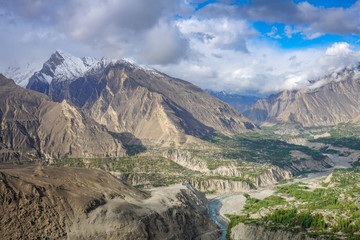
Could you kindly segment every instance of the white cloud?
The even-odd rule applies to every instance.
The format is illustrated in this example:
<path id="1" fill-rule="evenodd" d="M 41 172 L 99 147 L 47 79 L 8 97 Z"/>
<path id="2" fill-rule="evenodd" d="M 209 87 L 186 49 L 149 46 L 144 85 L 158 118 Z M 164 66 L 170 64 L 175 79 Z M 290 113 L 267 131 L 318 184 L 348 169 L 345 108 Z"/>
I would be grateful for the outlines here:
<path id="1" fill-rule="evenodd" d="M 191 77 L 192 78 L 216 78 L 218 75 L 217 71 L 207 66 L 191 65 L 188 70 Z"/>
<path id="2" fill-rule="evenodd" d="M 213 48 L 224 49 L 229 49 L 237 51 L 247 52 L 246 39 L 257 34 L 257 32 L 252 28 L 249 25 L 245 20 L 231 19 L 227 18 L 213 19 L 207 19 L 192 18 L 188 19 L 179 20 L 177 23 L 181 32 L 189 38 L 194 42 L 195 41 L 207 47 Z"/>
<path id="3" fill-rule="evenodd" d="M 287 24 L 284 28 L 285 35 L 289 38 L 292 38 L 292 34 L 293 35 L 297 33 L 301 32 L 301 30 L 299 29 L 294 28 L 288 25 Z"/>
<path id="4" fill-rule="evenodd" d="M 348 43 L 344 42 L 337 42 L 339 43 L 335 43 L 330 47 L 326 49 L 325 55 L 332 56 L 342 56 L 351 54 L 353 52 L 350 48 L 350 45 Z"/>
<path id="5" fill-rule="evenodd" d="M 82 1 L 78 0 L 56 1 L 38 0 L 34 1 L 22 0 L 12 0 L 0 5 L 0 29 L 3 34 L 1 39 L 0 50 L 3 56 L 0 60 L 0 68 L 4 68 L 8 62 L 39 56 L 44 61 L 56 49 L 62 49 L 78 56 L 113 57 L 111 58 L 131 57 L 141 64 L 147 64 L 169 74 L 192 82 L 204 88 L 245 92 L 274 92 L 285 89 L 291 89 L 310 86 L 308 80 L 315 79 L 334 70 L 356 63 L 359 59 L 359 52 L 353 51 L 348 43 L 336 43 L 327 49 L 319 47 L 296 49 L 283 49 L 273 40 L 282 37 L 292 38 L 297 33 L 306 40 L 317 38 L 325 33 L 344 34 L 359 34 L 360 17 L 358 13 L 360 9 L 360 1 L 349 8 L 326 8 L 316 7 L 306 2 L 296 3 L 289 1 L 276 0 L 270 1 L 254 0 L 249 4 L 230 5 L 221 3 L 212 3 L 197 12 L 188 0 L 106 0 Z M 275 26 L 267 35 L 275 39 L 264 40 L 251 24 L 253 20 L 286 24 L 283 37 Z"/>
<path id="6" fill-rule="evenodd" d="M 281 39 L 282 37 L 278 34 L 278 30 L 274 25 L 269 33 L 266 33 L 267 36 L 277 39 Z"/>
<path id="7" fill-rule="evenodd" d="M 202 65 L 208 69 L 216 70 L 217 74 L 215 77 L 204 74 L 195 73 L 194 69 L 199 69 L 198 67 L 194 67 L 194 63 L 190 61 L 184 61 L 179 65 L 159 68 L 163 71 L 180 78 L 190 80 L 201 87 L 243 93 L 273 93 L 287 89 L 292 90 L 307 87 L 312 87 L 310 81 L 318 79 L 334 71 L 339 71 L 347 66 L 351 66 L 360 62 L 360 52 L 350 50 L 351 46 L 347 43 L 336 43 L 330 46 L 326 49 L 318 48 L 310 48 L 303 50 L 283 50 L 274 45 L 270 45 L 259 42 L 249 42 L 248 47 L 250 53 L 248 54 L 235 51 L 222 51 L 222 58 L 214 57 L 215 50 L 210 48 L 196 48 L 196 50 L 201 52 L 203 57 L 198 60 Z M 318 82 L 317 86 L 324 83 Z"/>
<path id="8" fill-rule="evenodd" d="M 182 0 L 120 0 L 105 0 L 81 1 L 77 0 L 59 1 L 36 0 L 32 1 L 22 0 L 12 0 L 0 5 L 0 30 L 10 30 L 9 38 L 13 37 L 13 45 L 24 43 L 42 43 L 43 47 L 53 46 L 46 50 L 51 52 L 66 45 L 65 50 L 70 52 L 74 49 L 83 48 L 92 49 L 85 54 L 103 56 L 114 58 L 131 57 L 148 64 L 167 64 L 175 62 L 187 57 L 188 51 L 186 41 L 174 24 L 173 14 L 189 14 L 192 8 L 190 4 Z M 154 32 L 159 34 L 160 41 L 154 41 Z M 13 29 L 8 28 L 8 24 L 13 24 Z M 149 56 L 156 51 L 156 56 Z M 77 49 L 74 54 L 80 55 Z M 16 37 L 15 34 L 22 35 Z"/>
<path id="9" fill-rule="evenodd" d="M 160 23 L 151 29 L 144 35 L 145 43 L 140 56 L 143 61 L 147 63 L 157 64 L 161 64 L 176 63 L 187 56 L 188 46 L 188 41 L 182 36 L 177 27 L 166 23 L 162 20 Z"/>
<path id="10" fill-rule="evenodd" d="M 249 19 L 256 21 L 264 21 L 268 23 L 280 23 L 288 25 L 296 25 L 295 32 L 291 32 L 287 26 L 287 36 L 290 37 L 299 30 L 302 32 L 302 36 L 306 39 L 313 39 L 328 33 L 333 34 L 339 34 L 343 35 L 350 34 L 360 35 L 360 1 L 358 1 L 348 8 L 336 7 L 332 8 L 318 7 L 313 5 L 306 1 L 302 1 L 296 4 L 294 1 L 274 0 L 268 1 L 264 0 L 254 0 L 243 3 L 229 5 L 221 3 L 214 3 L 208 5 L 200 11 L 201 16 L 212 18 L 219 17 L 228 17 L 235 18 L 241 16 L 242 18 Z"/>

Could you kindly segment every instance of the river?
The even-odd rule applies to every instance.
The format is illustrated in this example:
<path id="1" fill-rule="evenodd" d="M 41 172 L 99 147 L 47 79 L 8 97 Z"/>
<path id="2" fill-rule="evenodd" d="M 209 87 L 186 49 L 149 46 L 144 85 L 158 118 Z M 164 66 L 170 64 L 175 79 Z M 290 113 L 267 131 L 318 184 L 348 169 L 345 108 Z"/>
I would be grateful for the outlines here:
<path id="1" fill-rule="evenodd" d="M 218 219 L 219 213 L 217 209 L 219 202 L 220 204 L 222 200 L 226 198 L 227 197 L 223 197 L 223 198 L 215 200 L 211 202 L 210 201 L 209 207 L 211 212 L 211 216 L 213 220 L 214 220 L 221 230 L 223 230 L 222 235 L 220 239 L 223 240 L 225 240 L 226 232 L 226 230 L 227 226 L 225 225 Z"/>

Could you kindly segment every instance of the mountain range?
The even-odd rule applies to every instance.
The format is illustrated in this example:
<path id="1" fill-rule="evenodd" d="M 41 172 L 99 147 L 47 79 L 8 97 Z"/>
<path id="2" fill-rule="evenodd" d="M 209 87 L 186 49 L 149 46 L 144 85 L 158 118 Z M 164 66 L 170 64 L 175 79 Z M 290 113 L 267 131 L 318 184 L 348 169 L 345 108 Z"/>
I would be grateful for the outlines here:
<path id="1" fill-rule="evenodd" d="M 0 140 L 2 161 L 8 161 L 14 159 L 30 160 L 35 158 L 54 159 L 68 157 L 92 157 L 123 156 L 129 154 L 129 146 L 136 146 L 144 149 L 143 144 L 162 144 L 181 143 L 198 141 L 201 137 L 217 133 L 228 135 L 249 131 L 257 130 L 256 125 L 246 118 L 234 108 L 192 84 L 183 80 L 172 78 L 155 70 L 139 66 L 125 60 L 112 60 L 104 59 L 98 60 L 86 57 L 78 58 L 66 53 L 56 51 L 43 65 L 42 69 L 30 77 L 26 89 L 22 88 L 9 79 L 2 75 L 0 79 L 0 116 L 1 130 Z"/>
<path id="2" fill-rule="evenodd" d="M 62 52 L 56 51 L 44 65 L 42 69 L 30 78 L 27 88 L 46 94 L 54 101 L 58 102 L 68 100 L 81 109 L 90 117 L 100 124 L 104 125 L 112 132 L 129 132 L 146 142 L 171 142 L 180 143 L 217 132 L 229 135 L 257 129 L 255 125 L 241 114 L 233 107 L 223 102 L 189 82 L 174 78 L 154 70 L 139 66 L 125 60 L 112 61 L 104 59 L 98 61 L 91 58 L 78 58 Z"/>
<path id="3" fill-rule="evenodd" d="M 296 124 L 307 127 L 310 126 L 333 125 L 343 122 L 347 122 L 358 116 L 360 113 L 360 65 L 357 67 L 346 68 L 339 72 L 332 73 L 316 81 L 314 85 L 322 85 L 319 87 L 295 90 L 286 90 L 267 98 L 258 100 L 250 109 L 244 112 L 244 115 L 259 125 L 270 125 L 286 123 Z"/>

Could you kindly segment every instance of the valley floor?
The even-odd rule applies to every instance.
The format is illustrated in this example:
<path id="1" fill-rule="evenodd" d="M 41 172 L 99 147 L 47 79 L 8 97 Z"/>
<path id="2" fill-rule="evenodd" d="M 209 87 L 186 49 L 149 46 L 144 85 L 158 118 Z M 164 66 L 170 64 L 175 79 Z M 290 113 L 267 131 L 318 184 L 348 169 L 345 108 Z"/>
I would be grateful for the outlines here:
<path id="1" fill-rule="evenodd" d="M 319 187 L 319 180 L 323 179 L 330 175 L 335 169 L 348 168 L 351 167 L 350 163 L 354 160 L 351 158 L 338 156 L 337 154 L 330 154 L 328 155 L 334 163 L 334 166 L 322 172 L 310 173 L 306 177 L 297 179 L 293 179 L 287 183 L 268 186 L 266 187 L 248 191 L 242 193 L 230 194 L 211 194 L 207 195 L 208 200 L 212 202 L 216 201 L 216 205 L 212 206 L 216 214 L 212 218 L 218 223 L 219 227 L 223 229 L 222 226 L 226 226 L 230 220 L 225 216 L 226 214 L 233 215 L 239 215 L 243 214 L 244 207 L 246 203 L 246 198 L 243 193 L 249 194 L 251 198 L 255 198 L 261 200 L 272 195 L 277 191 L 276 187 L 302 182 L 302 183 L 306 183 L 314 188 Z M 221 239 L 225 239 L 225 235 L 224 232 Z"/>

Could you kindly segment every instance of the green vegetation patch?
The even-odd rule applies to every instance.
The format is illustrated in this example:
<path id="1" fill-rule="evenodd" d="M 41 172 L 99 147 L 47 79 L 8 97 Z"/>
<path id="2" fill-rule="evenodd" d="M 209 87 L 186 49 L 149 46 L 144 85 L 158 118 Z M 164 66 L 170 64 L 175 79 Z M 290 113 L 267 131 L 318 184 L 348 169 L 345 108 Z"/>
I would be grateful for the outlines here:
<path id="1" fill-rule="evenodd" d="M 351 149 L 360 150 L 360 138 L 359 140 L 360 132 L 360 126 L 350 123 L 340 123 L 329 131 L 330 135 L 330 137 L 326 137 L 317 139 L 315 140 L 310 140 L 314 142 L 319 142 L 339 147 L 346 147 Z"/>
<path id="2" fill-rule="evenodd" d="M 168 159 L 160 157 L 142 156 L 137 155 L 137 156 L 113 158 L 68 158 L 57 160 L 55 161 L 54 166 L 82 167 L 96 168 L 104 170 L 117 172 L 121 175 L 123 179 L 127 181 L 131 184 L 133 184 L 133 179 L 137 177 L 147 183 L 140 183 L 135 186 L 141 188 L 147 185 L 154 186 L 166 186 L 172 184 L 183 182 L 195 176 L 203 176 L 196 171 L 192 171 Z"/>
<path id="3" fill-rule="evenodd" d="M 267 208 L 271 206 L 281 205 L 286 203 L 286 201 L 282 198 L 279 196 L 271 196 L 267 197 L 262 200 L 261 200 L 244 195 L 247 199 L 246 203 L 244 207 L 244 211 L 251 212 L 249 213 L 254 213 L 258 212 L 261 208 Z"/>
<path id="4" fill-rule="evenodd" d="M 219 154 L 219 158 L 232 159 L 237 159 L 250 162 L 263 163 L 268 163 L 281 167 L 290 166 L 293 159 L 290 152 L 296 150 L 312 157 L 315 161 L 323 161 L 326 157 L 318 151 L 302 146 L 287 143 L 279 139 L 276 135 L 258 133 L 254 133 L 246 133 L 239 135 L 237 135 L 232 138 L 226 136 L 218 135 L 205 138 L 203 139 L 219 146 L 223 150 Z"/>
<path id="5" fill-rule="evenodd" d="M 322 215 L 320 214 L 312 214 L 309 212 L 298 212 L 298 210 L 294 209 L 278 209 L 273 212 L 273 213 L 268 215 L 264 217 L 263 218 L 264 221 L 294 228 L 298 227 L 302 229 L 306 229 L 312 227 L 322 229 L 326 229 L 327 225 Z"/>
<path id="6" fill-rule="evenodd" d="M 313 209 L 340 209 L 344 207 L 339 204 L 338 199 L 340 192 L 334 189 L 330 188 L 324 189 L 326 188 L 318 188 L 313 191 L 309 191 L 307 186 L 305 186 L 298 184 L 291 184 L 293 185 L 288 185 L 277 187 L 279 193 L 287 194 L 294 197 L 299 201 L 308 203 L 305 205 L 301 205 L 302 208 Z"/>
<path id="7" fill-rule="evenodd" d="M 71 167 L 84 167 L 85 165 L 82 158 L 67 158 L 63 159 L 59 159 L 55 161 L 54 166 L 60 167 L 64 166 Z"/>

